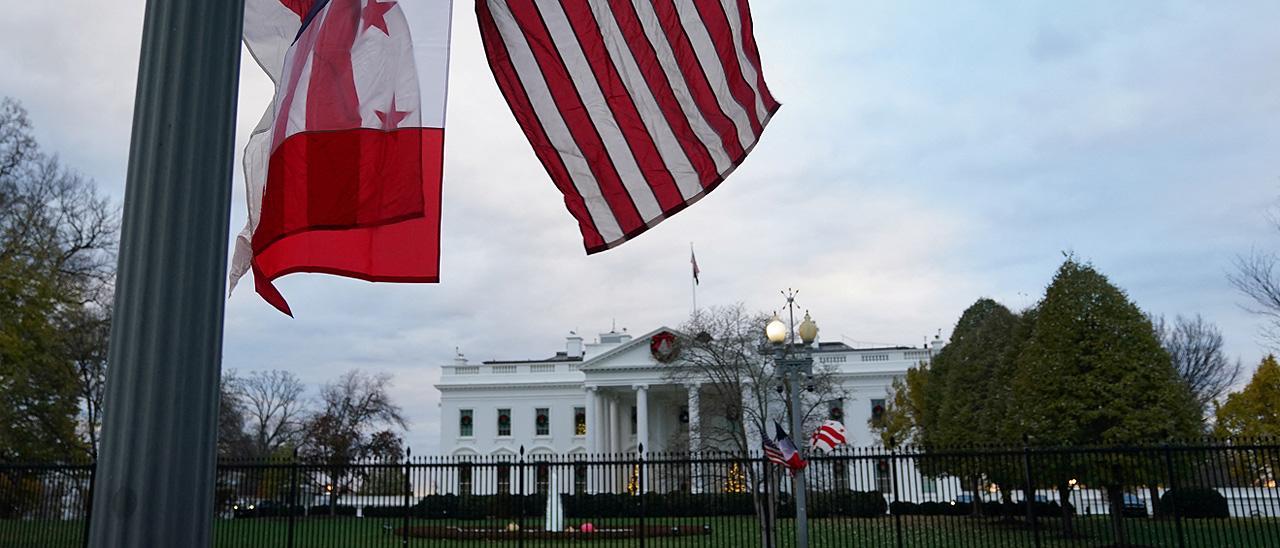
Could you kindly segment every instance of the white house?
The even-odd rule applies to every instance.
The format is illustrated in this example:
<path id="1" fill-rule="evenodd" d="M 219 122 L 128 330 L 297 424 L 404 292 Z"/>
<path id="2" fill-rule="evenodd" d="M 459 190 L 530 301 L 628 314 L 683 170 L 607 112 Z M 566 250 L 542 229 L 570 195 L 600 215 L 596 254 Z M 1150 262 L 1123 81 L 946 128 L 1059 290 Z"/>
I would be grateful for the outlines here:
<path id="1" fill-rule="evenodd" d="M 626 331 L 602 333 L 591 343 L 570 332 L 563 350 L 546 359 L 470 362 L 460 354 L 452 364 L 445 365 L 437 388 L 441 393 L 441 447 L 454 456 L 514 456 L 522 445 L 530 455 L 562 455 L 635 452 L 641 443 L 649 451 L 666 451 L 674 434 L 688 430 L 688 448 L 700 449 L 700 425 L 721 415 L 700 405 L 700 383 L 675 383 L 667 371 L 682 364 L 678 355 L 667 363 L 659 359 L 661 339 L 676 330 L 662 327 L 636 337 Z M 813 349 L 815 365 L 832 365 L 847 396 L 841 407 L 851 446 L 866 446 L 877 442 L 867 423 L 875 408 L 882 405 L 893 380 L 929 357 L 942 341 L 935 341 L 931 348 L 894 347 L 854 348 L 840 342 L 818 342 Z"/>

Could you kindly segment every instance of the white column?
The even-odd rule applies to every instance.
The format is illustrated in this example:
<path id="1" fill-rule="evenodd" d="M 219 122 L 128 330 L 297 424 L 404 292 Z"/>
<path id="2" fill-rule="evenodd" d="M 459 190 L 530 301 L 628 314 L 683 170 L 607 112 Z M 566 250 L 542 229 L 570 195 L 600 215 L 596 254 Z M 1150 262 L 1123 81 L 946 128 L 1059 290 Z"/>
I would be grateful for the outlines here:
<path id="1" fill-rule="evenodd" d="M 687 402 L 689 418 L 688 422 L 690 451 L 695 452 L 701 451 L 700 406 L 699 384 L 693 384 L 687 386 L 688 392 L 688 402 Z"/>
<path id="2" fill-rule="evenodd" d="M 601 423 L 599 411 L 599 404 L 598 387 L 594 386 L 587 386 L 585 406 L 587 424 L 586 433 L 586 446 L 588 452 L 599 452 L 600 429 Z"/>
<path id="3" fill-rule="evenodd" d="M 608 453 L 616 453 L 620 452 L 620 434 L 621 434 L 619 405 L 616 399 L 611 397 L 607 399 L 609 432 L 608 443 Z"/>
<path id="4" fill-rule="evenodd" d="M 651 451 L 648 426 L 648 400 L 647 395 L 648 389 L 648 385 L 637 385 L 633 387 L 636 392 L 637 426 L 637 443 L 647 451 Z"/>
<path id="5" fill-rule="evenodd" d="M 701 443 L 700 398 L 700 384 L 692 384 L 687 386 L 688 394 L 688 411 L 689 447 L 692 454 L 702 451 Z M 692 493 L 702 493 L 701 467 L 695 464 L 690 469 L 691 477 L 690 486 Z"/>

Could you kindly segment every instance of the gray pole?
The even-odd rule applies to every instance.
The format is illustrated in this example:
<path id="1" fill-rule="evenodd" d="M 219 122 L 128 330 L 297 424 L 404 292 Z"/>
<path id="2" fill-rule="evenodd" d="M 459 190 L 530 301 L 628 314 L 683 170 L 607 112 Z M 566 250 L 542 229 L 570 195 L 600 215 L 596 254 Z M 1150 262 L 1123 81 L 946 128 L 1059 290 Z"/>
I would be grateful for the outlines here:
<path id="1" fill-rule="evenodd" d="M 808 548 L 807 510 L 806 505 L 806 477 L 804 468 L 795 471 L 795 492 L 797 548 Z M 792 432 L 791 437 L 798 451 L 802 446 L 802 442 L 798 438 L 801 434 L 801 401 L 802 391 L 800 387 L 801 378 L 798 364 L 791 364 L 789 367 L 791 395 Z"/>
<path id="2" fill-rule="evenodd" d="M 215 451 L 235 117 L 244 0 L 149 0 L 146 7 L 137 85 L 104 408 L 103 437 L 94 491 L 90 543 L 94 548 L 161 547 L 203 548 L 210 545 L 214 497 Z"/>

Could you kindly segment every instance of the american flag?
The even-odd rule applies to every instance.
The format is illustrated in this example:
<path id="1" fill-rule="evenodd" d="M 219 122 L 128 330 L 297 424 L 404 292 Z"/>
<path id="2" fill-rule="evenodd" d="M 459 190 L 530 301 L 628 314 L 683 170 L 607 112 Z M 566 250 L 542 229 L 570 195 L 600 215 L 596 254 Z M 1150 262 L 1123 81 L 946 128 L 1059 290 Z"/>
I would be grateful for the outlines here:
<path id="1" fill-rule="evenodd" d="M 784 458 L 781 450 L 776 443 L 766 436 L 762 438 L 763 451 L 765 458 L 770 462 L 783 466 L 788 466 L 786 459 Z"/>
<path id="2" fill-rule="evenodd" d="M 691 247 L 691 257 L 692 273 L 695 285 L 699 284 L 699 278 L 700 270 L 696 260 L 696 256 Z"/>
<path id="3" fill-rule="evenodd" d="M 743 161 L 780 105 L 770 94 L 763 77 L 747 0 L 477 0 L 476 8 L 483 44 L 496 81 L 547 173 L 563 195 L 567 210 L 577 219 L 588 254 L 603 251 L 627 241 L 707 195 Z"/>

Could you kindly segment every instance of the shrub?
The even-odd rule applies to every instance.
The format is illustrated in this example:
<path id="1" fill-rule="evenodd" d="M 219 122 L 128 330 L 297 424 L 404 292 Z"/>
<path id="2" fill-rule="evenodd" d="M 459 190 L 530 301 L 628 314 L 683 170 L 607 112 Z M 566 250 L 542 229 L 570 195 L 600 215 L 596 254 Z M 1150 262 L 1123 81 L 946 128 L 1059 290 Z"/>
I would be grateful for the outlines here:
<path id="1" fill-rule="evenodd" d="M 407 509 L 403 506 L 364 506 L 362 513 L 363 517 L 372 518 L 403 518 Z"/>
<path id="2" fill-rule="evenodd" d="M 334 506 L 334 515 L 339 516 L 356 516 L 356 506 L 348 505 L 340 505 Z M 308 514 L 314 516 L 326 516 L 330 514 L 330 506 L 326 504 L 324 505 L 317 505 L 311 506 L 308 510 Z"/>
<path id="3" fill-rule="evenodd" d="M 1158 502 L 1159 510 L 1162 515 L 1174 515 L 1175 507 L 1179 516 L 1186 518 L 1229 518 L 1228 502 L 1225 496 L 1215 489 L 1202 487 L 1190 487 L 1167 491 L 1160 498 Z"/>

